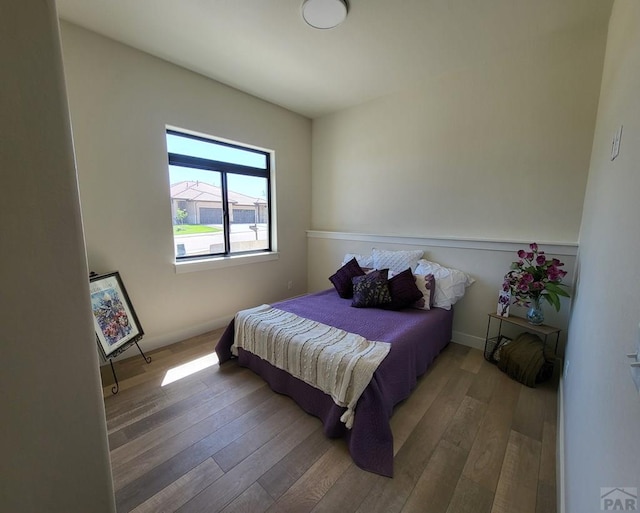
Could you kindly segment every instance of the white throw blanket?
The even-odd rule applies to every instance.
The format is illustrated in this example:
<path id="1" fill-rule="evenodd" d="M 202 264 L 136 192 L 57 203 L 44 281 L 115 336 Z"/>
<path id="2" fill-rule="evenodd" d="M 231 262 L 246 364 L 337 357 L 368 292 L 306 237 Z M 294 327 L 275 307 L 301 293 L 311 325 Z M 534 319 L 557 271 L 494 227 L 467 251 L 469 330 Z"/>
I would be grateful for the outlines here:
<path id="1" fill-rule="evenodd" d="M 353 424 L 356 403 L 371 380 L 373 374 L 390 350 L 390 343 L 366 340 L 363 336 L 351 333 L 274 308 L 269 305 L 262 306 L 238 312 L 235 318 L 235 340 L 231 350 L 236 356 L 238 347 L 245 349 L 283 370 L 330 395 L 336 404 L 348 408 L 340 420 L 350 429 Z"/>

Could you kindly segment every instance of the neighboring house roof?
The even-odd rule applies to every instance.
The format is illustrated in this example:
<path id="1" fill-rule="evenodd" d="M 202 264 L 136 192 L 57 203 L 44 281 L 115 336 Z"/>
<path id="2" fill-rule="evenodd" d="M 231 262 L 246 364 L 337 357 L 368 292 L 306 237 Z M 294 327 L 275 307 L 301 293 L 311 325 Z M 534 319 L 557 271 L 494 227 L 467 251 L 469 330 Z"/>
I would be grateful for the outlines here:
<path id="1" fill-rule="evenodd" d="M 192 201 L 213 202 L 221 203 L 222 199 L 221 188 L 217 186 L 203 182 L 195 181 L 182 181 L 170 184 L 170 193 L 171 199 Z M 266 204 L 266 200 L 263 198 L 249 196 L 229 190 L 228 195 L 229 202 L 235 205 L 242 205 L 255 206 L 256 203 L 262 204 Z"/>

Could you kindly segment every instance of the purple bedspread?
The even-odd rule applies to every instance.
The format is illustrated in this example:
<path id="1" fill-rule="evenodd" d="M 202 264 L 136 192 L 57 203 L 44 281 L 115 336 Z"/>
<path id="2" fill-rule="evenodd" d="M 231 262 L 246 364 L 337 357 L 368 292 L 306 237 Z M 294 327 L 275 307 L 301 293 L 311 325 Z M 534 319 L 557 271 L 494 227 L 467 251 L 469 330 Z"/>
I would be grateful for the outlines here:
<path id="1" fill-rule="evenodd" d="M 322 419 L 325 434 L 330 437 L 345 437 L 354 462 L 363 469 L 389 477 L 393 476 L 393 438 L 389 422 L 394 405 L 408 397 L 422 374 L 451 339 L 453 312 L 437 308 L 427 311 L 412 309 L 389 311 L 373 308 L 352 308 L 350 299 L 341 299 L 333 288 L 324 291 L 275 303 L 274 307 L 363 336 L 369 340 L 392 343 L 390 352 L 380 365 L 357 403 L 353 428 L 349 431 L 339 419 L 346 408 L 337 406 L 330 396 L 242 349 L 238 351 L 238 364 L 249 368 L 264 378 L 273 390 L 290 396 L 306 411 Z M 230 348 L 234 337 L 234 322 L 232 321 L 223 334 L 215 349 L 221 364 L 231 358 Z"/>

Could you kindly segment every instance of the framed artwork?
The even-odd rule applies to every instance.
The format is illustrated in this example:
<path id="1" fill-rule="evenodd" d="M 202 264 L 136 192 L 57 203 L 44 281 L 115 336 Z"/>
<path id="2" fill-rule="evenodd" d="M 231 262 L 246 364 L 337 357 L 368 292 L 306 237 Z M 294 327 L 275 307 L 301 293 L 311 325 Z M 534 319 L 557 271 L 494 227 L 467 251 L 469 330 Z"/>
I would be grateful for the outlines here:
<path id="1" fill-rule="evenodd" d="M 499 293 L 499 297 L 497 307 L 497 315 L 504 317 L 509 317 L 509 308 L 511 300 L 510 290 L 505 291 L 501 288 Z"/>
<path id="2" fill-rule="evenodd" d="M 90 276 L 90 295 L 97 343 L 105 360 L 119 354 L 141 339 L 144 333 L 129 298 L 118 272 Z"/>

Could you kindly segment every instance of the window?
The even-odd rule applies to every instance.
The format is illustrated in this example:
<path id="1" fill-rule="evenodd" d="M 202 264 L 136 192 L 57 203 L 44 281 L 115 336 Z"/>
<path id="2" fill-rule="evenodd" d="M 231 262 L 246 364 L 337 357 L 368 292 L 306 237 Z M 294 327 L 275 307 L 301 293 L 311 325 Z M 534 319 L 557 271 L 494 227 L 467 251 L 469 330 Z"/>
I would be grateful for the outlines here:
<path id="1" fill-rule="evenodd" d="M 166 133 L 169 168 L 171 206 L 176 260 L 272 251 L 270 222 L 271 216 L 271 153 L 242 145 L 184 133 L 169 129 Z"/>

